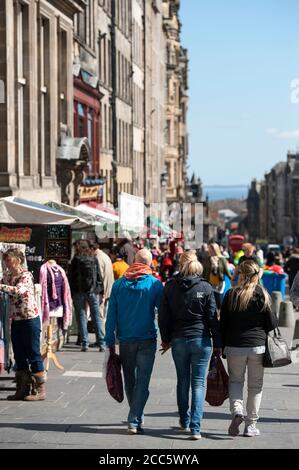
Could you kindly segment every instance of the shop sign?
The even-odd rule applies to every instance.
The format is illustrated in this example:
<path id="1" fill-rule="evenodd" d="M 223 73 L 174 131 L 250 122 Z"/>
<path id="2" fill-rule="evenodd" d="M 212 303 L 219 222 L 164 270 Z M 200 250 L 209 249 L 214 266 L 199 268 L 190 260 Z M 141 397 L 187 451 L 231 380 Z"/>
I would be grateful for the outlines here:
<path id="1" fill-rule="evenodd" d="M 32 229 L 28 227 L 14 228 L 10 228 L 3 226 L 0 229 L 0 242 L 6 242 L 25 243 L 30 241 L 31 239 L 32 233 Z"/>
<path id="2" fill-rule="evenodd" d="M 80 186 L 79 190 L 80 194 L 80 201 L 84 201 L 97 200 L 99 195 L 100 186 L 99 185 L 96 185 L 92 186 Z"/>

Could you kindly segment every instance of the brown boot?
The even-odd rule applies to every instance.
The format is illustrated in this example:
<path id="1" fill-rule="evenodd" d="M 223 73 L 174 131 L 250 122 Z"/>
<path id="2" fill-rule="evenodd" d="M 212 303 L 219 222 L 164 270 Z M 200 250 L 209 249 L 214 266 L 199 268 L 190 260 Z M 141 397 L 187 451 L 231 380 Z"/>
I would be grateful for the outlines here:
<path id="1" fill-rule="evenodd" d="M 23 371 L 16 371 L 16 393 L 7 397 L 7 400 L 12 401 L 19 400 L 23 400 L 26 396 L 30 394 L 31 376 L 30 372 L 25 370 L 21 370 Z"/>
<path id="2" fill-rule="evenodd" d="M 46 396 L 45 385 L 46 380 L 46 376 L 45 372 L 40 372 L 32 374 L 32 380 L 31 384 L 32 386 L 31 393 L 24 397 L 24 401 L 36 401 L 45 400 Z"/>

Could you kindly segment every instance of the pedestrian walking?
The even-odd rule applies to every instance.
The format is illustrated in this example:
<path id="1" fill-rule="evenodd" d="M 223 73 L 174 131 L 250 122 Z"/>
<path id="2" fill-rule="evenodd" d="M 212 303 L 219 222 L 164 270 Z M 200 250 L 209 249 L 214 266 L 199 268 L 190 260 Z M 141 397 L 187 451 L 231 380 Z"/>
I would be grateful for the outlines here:
<path id="1" fill-rule="evenodd" d="M 87 326 L 86 304 L 88 304 L 95 329 L 97 343 L 101 352 L 105 351 L 105 345 L 104 341 L 105 331 L 105 325 L 103 320 L 101 319 L 99 306 L 101 302 L 100 298 L 103 294 L 104 288 L 99 266 L 97 259 L 91 253 L 90 244 L 88 240 L 81 240 L 77 248 L 77 253 L 72 260 L 69 273 L 69 281 L 73 299 L 74 306 L 79 323 L 80 335 L 82 342 L 82 346 L 81 351 L 84 352 L 88 351 L 89 345 L 89 336 Z"/>
<path id="2" fill-rule="evenodd" d="M 189 251 L 182 254 L 180 258 L 179 274 L 166 284 L 159 314 L 159 325 L 162 341 L 162 355 L 171 347 L 177 374 L 177 401 L 180 420 L 180 428 L 184 431 L 191 432 L 191 438 L 196 440 L 201 438 L 201 424 L 205 395 L 206 374 L 213 347 L 215 354 L 220 354 L 221 348 L 220 326 L 217 317 L 216 304 L 212 287 L 202 276 L 203 268 L 199 262 L 195 251 Z M 190 384 L 192 392 L 191 409 L 189 405 L 189 400 Z"/>
<path id="3" fill-rule="evenodd" d="M 256 250 L 255 246 L 250 243 L 244 243 L 242 246 L 242 248 L 244 252 L 244 254 L 239 260 L 238 266 L 239 266 L 245 261 L 251 260 L 253 261 L 260 266 L 262 266 L 261 258 L 256 255 Z"/>
<path id="4" fill-rule="evenodd" d="M 294 247 L 293 252 L 284 266 L 284 271 L 288 274 L 289 278 L 289 287 L 292 288 L 292 285 L 296 275 L 299 269 L 299 248 L 295 248 Z"/>
<path id="5" fill-rule="evenodd" d="M 106 324 L 106 334 L 105 339 L 106 345 L 113 349 L 117 338 L 119 342 L 120 357 L 124 375 L 125 391 L 129 405 L 128 424 L 128 434 L 143 433 L 144 409 L 149 396 L 149 385 L 155 358 L 157 338 L 157 326 L 155 320 L 155 309 L 159 308 L 163 290 L 162 283 L 152 275 L 151 265 L 152 261 L 152 256 L 149 250 L 143 249 L 136 254 L 134 263 L 122 277 L 114 283 L 111 293 Z"/>
<path id="6" fill-rule="evenodd" d="M 94 255 L 97 259 L 99 264 L 101 276 L 103 281 L 104 293 L 103 291 L 102 301 L 100 305 L 100 314 L 102 319 L 105 320 L 106 318 L 107 311 L 109 299 L 111 294 L 112 286 L 114 282 L 114 276 L 112 263 L 110 258 L 104 251 L 100 249 L 99 245 L 97 243 L 93 243 L 91 246 L 92 251 Z"/>
<path id="7" fill-rule="evenodd" d="M 220 309 L 221 305 L 221 295 L 224 291 L 225 287 L 225 275 L 231 280 L 231 274 L 229 270 L 228 265 L 224 257 L 222 256 L 219 245 L 216 243 L 211 243 L 208 248 L 209 252 L 209 257 L 205 261 L 203 268 L 203 276 L 206 280 L 212 284 L 214 291 L 217 308 Z"/>
<path id="8" fill-rule="evenodd" d="M 117 247 L 116 247 L 111 250 L 112 267 L 115 281 L 122 277 L 128 269 L 129 268 L 129 264 L 127 264 L 124 260 L 124 254 L 120 253 Z"/>
<path id="9" fill-rule="evenodd" d="M 293 282 L 292 287 L 290 293 L 290 298 L 291 300 L 294 304 L 297 309 L 299 309 L 299 271 L 298 271 Z"/>
<path id="10" fill-rule="evenodd" d="M 3 258 L 7 269 L 0 284 L 0 291 L 5 292 L 9 295 L 10 301 L 11 337 L 16 369 L 16 393 L 7 397 L 8 400 L 18 400 L 33 401 L 44 400 L 46 397 L 45 385 L 46 379 L 42 357 L 40 351 L 40 345 L 41 323 L 38 309 L 35 298 L 34 282 L 32 274 L 24 268 L 25 257 L 21 251 L 17 249 L 10 249 L 4 253 Z"/>
<path id="11" fill-rule="evenodd" d="M 261 433 L 256 427 L 262 396 L 264 370 L 263 363 L 267 333 L 277 327 L 277 317 L 271 310 L 271 300 L 267 292 L 260 283 L 260 268 L 254 261 L 250 260 L 242 263 L 239 267 L 239 274 L 238 285 L 229 290 L 224 297 L 220 317 L 221 330 L 224 349 L 224 354 L 227 359 L 229 378 L 229 390 L 230 410 L 232 414 L 232 420 L 228 431 L 231 436 L 239 435 L 239 427 L 245 419 L 244 436 L 252 437 L 257 436 Z M 243 391 L 246 369 L 248 381 L 248 394 L 246 408 L 247 415 L 244 417 Z"/>
<path id="12" fill-rule="evenodd" d="M 132 238 L 129 232 L 124 232 L 125 239 L 121 240 L 117 247 L 120 254 L 126 263 L 130 266 L 133 264 L 136 252 L 136 251 L 132 242 Z"/>

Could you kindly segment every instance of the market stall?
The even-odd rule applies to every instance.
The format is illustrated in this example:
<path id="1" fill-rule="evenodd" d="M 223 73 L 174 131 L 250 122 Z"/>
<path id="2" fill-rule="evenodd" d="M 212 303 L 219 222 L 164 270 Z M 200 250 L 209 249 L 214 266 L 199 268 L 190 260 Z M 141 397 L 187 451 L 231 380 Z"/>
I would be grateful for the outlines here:
<path id="1" fill-rule="evenodd" d="M 40 204 L 14 197 L 0 198 L 0 242 L 7 243 L 20 243 L 26 245 L 26 256 L 29 270 L 33 274 L 35 282 L 38 283 L 39 279 L 39 271 L 42 264 L 49 259 L 55 259 L 66 271 L 71 255 L 71 230 L 78 229 L 89 228 L 90 222 L 77 216 L 69 215 L 56 209 L 50 208 Z"/>
<path id="2" fill-rule="evenodd" d="M 86 229 L 90 226 L 90 222 L 77 216 L 73 216 L 61 211 L 47 207 L 41 204 L 14 197 L 0 198 L 0 251 L 4 252 L 10 247 L 14 247 L 18 246 L 23 247 L 25 252 L 28 270 L 32 272 L 36 286 L 37 303 L 40 304 L 40 298 L 42 294 L 39 282 L 40 270 L 42 266 L 46 261 L 53 260 L 67 272 L 69 263 L 71 256 L 71 234 L 74 229 Z M 53 345 L 53 350 L 57 349 L 59 338 L 57 324 L 57 319 L 52 318 L 51 323 L 54 334 L 57 340 Z M 50 342 L 46 332 L 50 323 L 47 321 L 43 329 L 43 352 L 46 352 L 46 344 Z M 3 365 L 2 355 L 3 348 L 0 347 L 0 362 Z M 3 332 L 0 331 L 0 346 L 4 336 Z M 42 320 L 43 316 L 42 308 L 40 309 Z"/>

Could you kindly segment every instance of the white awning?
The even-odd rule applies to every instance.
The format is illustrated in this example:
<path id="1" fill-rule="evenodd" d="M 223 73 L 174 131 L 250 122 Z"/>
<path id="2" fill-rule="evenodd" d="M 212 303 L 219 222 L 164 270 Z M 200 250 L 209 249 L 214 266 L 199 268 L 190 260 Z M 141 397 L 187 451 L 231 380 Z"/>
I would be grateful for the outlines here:
<path id="1" fill-rule="evenodd" d="M 111 213 L 102 211 L 94 208 L 92 208 L 84 204 L 80 204 L 77 208 L 80 211 L 94 216 L 99 217 L 107 222 L 119 222 L 119 216 L 115 215 Z"/>
<path id="2" fill-rule="evenodd" d="M 0 223 L 11 224 L 21 224 L 44 225 L 70 225 L 74 228 L 87 228 L 90 224 L 85 220 L 76 216 L 69 215 L 59 210 L 51 208 L 41 204 L 11 196 L 4 198 L 0 198 Z"/>

